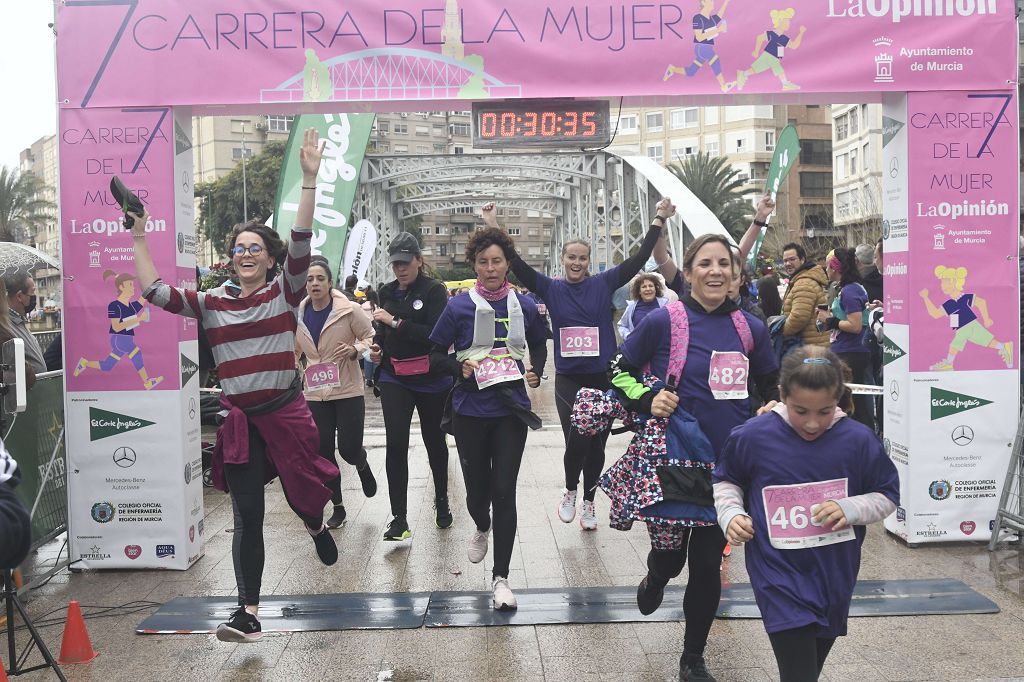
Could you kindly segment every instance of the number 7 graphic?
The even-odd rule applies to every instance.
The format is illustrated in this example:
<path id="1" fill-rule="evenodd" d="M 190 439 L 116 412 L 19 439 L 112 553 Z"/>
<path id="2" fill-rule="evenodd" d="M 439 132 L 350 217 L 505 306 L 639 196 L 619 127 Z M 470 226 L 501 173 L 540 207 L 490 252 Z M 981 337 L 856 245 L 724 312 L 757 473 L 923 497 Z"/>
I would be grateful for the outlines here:
<path id="1" fill-rule="evenodd" d="M 64 4 L 68 7 L 126 6 L 129 8 L 117 32 L 113 38 L 101 63 L 80 105 L 82 109 L 87 107 L 108 65 L 111 58 L 123 35 L 138 4 L 138 0 L 65 0 Z"/>

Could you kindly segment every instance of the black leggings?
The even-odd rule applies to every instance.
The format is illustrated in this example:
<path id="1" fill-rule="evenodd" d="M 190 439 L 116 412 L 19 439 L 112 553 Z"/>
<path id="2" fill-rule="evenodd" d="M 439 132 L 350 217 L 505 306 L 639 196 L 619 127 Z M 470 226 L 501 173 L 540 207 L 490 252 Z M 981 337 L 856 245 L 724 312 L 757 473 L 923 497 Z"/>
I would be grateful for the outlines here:
<path id="1" fill-rule="evenodd" d="M 345 462 L 361 470 L 367 466 L 367 456 L 363 444 L 365 401 L 362 395 L 348 398 L 325 401 L 307 401 L 318 430 L 320 438 L 319 452 L 320 456 L 337 465 L 337 458 L 335 454 L 335 441 L 337 446 L 337 451 Z M 341 480 L 340 473 L 338 478 L 325 483 L 332 492 L 331 500 L 334 505 L 342 504 Z"/>
<path id="2" fill-rule="evenodd" d="M 234 531 L 232 541 L 232 556 L 238 591 L 238 604 L 243 605 L 259 605 L 261 582 L 264 564 L 264 539 L 263 534 L 265 503 L 264 490 L 265 486 L 266 444 L 255 428 L 249 427 L 249 462 L 245 464 L 224 464 L 224 473 L 229 489 L 234 515 Z M 288 504 L 310 530 L 320 529 L 323 524 L 322 517 L 312 518 L 299 513 L 292 503 L 287 490 L 282 486 Z"/>
<path id="3" fill-rule="evenodd" d="M 422 439 L 426 449 L 435 489 L 435 499 L 447 498 L 448 470 L 448 450 L 444 432 L 440 428 L 445 402 L 445 393 L 424 393 L 413 391 L 392 382 L 380 382 L 379 386 L 386 431 L 386 467 L 392 516 L 407 516 L 408 465 L 410 426 L 414 407 L 418 413 Z"/>
<path id="4" fill-rule="evenodd" d="M 852 373 L 853 383 L 864 383 L 866 378 L 871 357 L 869 352 L 856 352 L 852 353 L 837 353 L 838 357 L 848 365 Z M 874 430 L 873 417 L 873 401 L 870 395 L 853 395 L 854 409 L 854 419 Z"/>
<path id="5" fill-rule="evenodd" d="M 782 682 L 814 682 L 818 680 L 826 659 L 836 639 L 817 637 L 818 625 L 812 624 L 803 627 L 768 634 L 776 658 Z"/>
<path id="6" fill-rule="evenodd" d="M 685 630 L 683 654 L 698 657 L 703 655 L 709 633 L 719 605 L 721 593 L 721 559 L 725 544 L 725 536 L 718 525 L 679 529 L 678 549 L 652 549 L 647 557 L 649 587 L 662 588 L 671 580 L 679 575 L 689 558 L 689 575 L 684 594 L 683 607 L 685 618 Z"/>
<path id="7" fill-rule="evenodd" d="M 594 374 L 556 374 L 555 381 L 556 404 L 565 442 L 564 465 L 566 489 L 573 491 L 578 488 L 581 471 L 583 475 L 584 490 L 583 495 L 585 500 L 594 501 L 598 480 L 603 470 L 605 444 L 608 437 L 607 431 L 597 436 L 584 436 L 571 426 L 569 419 L 579 389 L 585 387 L 607 390 L 610 386 L 607 377 L 603 372 Z"/>
<path id="8" fill-rule="evenodd" d="M 491 527 L 493 514 L 494 560 L 492 578 L 501 577 L 507 578 L 517 526 L 516 485 L 527 436 L 527 425 L 514 416 L 488 418 L 464 416 L 453 414 L 455 437 L 467 492 L 467 508 L 478 530 L 483 532 Z"/>

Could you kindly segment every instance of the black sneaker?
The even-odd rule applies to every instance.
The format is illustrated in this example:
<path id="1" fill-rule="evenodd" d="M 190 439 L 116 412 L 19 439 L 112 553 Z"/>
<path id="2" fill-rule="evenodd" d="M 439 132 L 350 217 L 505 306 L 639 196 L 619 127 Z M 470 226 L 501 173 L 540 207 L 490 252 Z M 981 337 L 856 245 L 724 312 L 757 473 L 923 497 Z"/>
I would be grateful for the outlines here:
<path id="1" fill-rule="evenodd" d="M 692 657 L 684 654 L 680 660 L 680 671 L 679 680 L 689 682 L 716 682 L 716 678 L 713 677 L 706 667 L 703 657 Z"/>
<path id="2" fill-rule="evenodd" d="M 392 542 L 399 541 L 403 541 L 411 538 L 412 534 L 405 517 L 399 516 L 395 516 L 389 524 L 383 536 L 383 540 Z"/>
<path id="3" fill-rule="evenodd" d="M 650 576 L 646 575 L 637 588 L 637 604 L 640 611 L 643 615 L 649 615 L 655 612 L 661 605 L 664 595 L 664 586 L 660 589 L 655 589 L 649 586 Z"/>
<path id="4" fill-rule="evenodd" d="M 338 559 L 338 550 L 335 542 L 326 525 L 324 525 L 317 534 L 312 536 L 315 546 L 317 554 L 322 563 L 328 566 L 335 564 Z"/>
<path id="5" fill-rule="evenodd" d="M 435 522 L 438 528 L 445 529 L 449 528 L 453 523 L 453 519 L 447 498 L 438 498 L 435 503 Z"/>
<path id="6" fill-rule="evenodd" d="M 326 522 L 327 527 L 333 529 L 342 526 L 345 522 L 347 515 L 347 513 L 343 504 L 334 505 L 334 510 L 332 515 Z"/>
<path id="7" fill-rule="evenodd" d="M 367 462 L 362 469 L 357 469 L 364 495 L 368 498 L 372 497 L 376 494 L 378 487 L 370 465 Z"/>
<path id="8" fill-rule="evenodd" d="M 262 638 L 261 626 L 257 618 L 248 612 L 244 606 L 240 606 L 232 615 L 230 620 L 219 625 L 216 631 L 216 636 L 219 641 L 241 643 L 254 642 Z"/>

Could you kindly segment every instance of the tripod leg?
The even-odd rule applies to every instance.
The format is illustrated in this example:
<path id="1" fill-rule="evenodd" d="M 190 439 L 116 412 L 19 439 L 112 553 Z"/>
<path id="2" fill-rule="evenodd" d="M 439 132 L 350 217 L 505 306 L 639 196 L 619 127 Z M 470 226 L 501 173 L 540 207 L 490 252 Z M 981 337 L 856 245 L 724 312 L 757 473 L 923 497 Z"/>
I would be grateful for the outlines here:
<path id="1" fill-rule="evenodd" d="M 14 588 L 10 570 L 5 570 L 3 574 L 4 588 L 4 595 L 7 603 L 8 627 L 8 646 L 11 663 L 11 674 L 15 675 L 48 667 L 52 668 L 61 682 L 67 682 L 66 678 L 20 602 Z M 15 663 L 15 626 L 13 618 L 15 607 L 29 631 L 32 641 L 38 648 L 45 662 L 45 665 L 35 666 L 29 669 L 19 670 L 19 666 Z"/>

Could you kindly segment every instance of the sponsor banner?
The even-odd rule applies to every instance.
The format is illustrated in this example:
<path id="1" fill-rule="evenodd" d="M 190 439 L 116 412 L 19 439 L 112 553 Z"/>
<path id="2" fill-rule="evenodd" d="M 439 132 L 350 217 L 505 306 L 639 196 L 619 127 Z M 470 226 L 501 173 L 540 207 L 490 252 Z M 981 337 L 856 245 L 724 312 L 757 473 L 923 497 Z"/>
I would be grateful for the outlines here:
<path id="1" fill-rule="evenodd" d="M 913 254 L 910 282 L 911 343 L 915 351 L 909 363 L 912 372 L 1016 369 L 1020 336 L 1018 294 L 1019 283 L 1017 259 L 1005 257 L 1018 253 L 1019 187 L 1017 105 L 1011 92 L 951 93 L 914 93 L 909 97 L 910 159 L 910 246 Z"/>
<path id="2" fill-rule="evenodd" d="M 365 282 L 365 277 L 377 247 L 378 235 L 376 230 L 370 221 L 363 219 L 357 222 L 349 234 L 345 252 L 344 265 L 337 279 L 340 285 L 344 284 L 346 277 L 353 275 L 357 276 L 361 284 Z"/>
<path id="3" fill-rule="evenodd" d="M 194 270 L 196 266 L 197 240 L 195 225 L 195 204 L 193 184 L 193 153 L 191 141 L 191 111 L 189 107 L 174 107 L 173 112 L 173 146 L 174 154 L 173 169 L 175 205 L 175 264 L 180 268 L 188 268 Z"/>
<path id="4" fill-rule="evenodd" d="M 140 0 L 136 3 L 58 3 L 57 12 L 58 101 L 67 107 L 150 105 L 221 105 L 265 103 L 561 97 L 756 94 L 863 92 L 997 88 L 1016 80 L 1017 34 L 1013 2 L 997 0 L 790 0 L 777 8 L 768 4 L 730 5 L 715 0 L 703 16 L 695 3 L 660 4 L 634 1 L 606 4 L 528 0 L 448 0 L 362 0 L 341 4 L 327 0 L 250 0 L 242 6 L 235 0 Z M 751 46 L 767 38 L 766 48 L 752 55 Z M 772 18 L 771 9 L 792 10 Z"/>
<path id="5" fill-rule="evenodd" d="M 795 126 L 789 123 L 779 134 L 772 160 L 769 167 L 765 189 L 771 196 L 772 200 L 776 200 L 779 189 L 799 155 L 801 147 Z M 756 263 L 757 256 L 767 232 L 768 224 L 761 226 L 759 234 L 748 258 L 748 263 L 753 267 Z"/>
<path id="6" fill-rule="evenodd" d="M 196 444 L 191 457 L 182 447 L 182 426 L 190 418 L 180 410 L 177 392 L 122 392 L 69 394 L 66 411 L 68 442 L 76 445 L 68 453 L 68 501 L 72 557 L 81 555 L 85 568 L 155 567 L 185 569 L 187 556 L 201 554 L 201 545 L 188 542 L 188 528 L 202 518 L 201 487 L 201 458 Z M 157 545 L 179 547 L 176 552 L 157 557 Z M 191 510 L 198 501 L 200 512 L 194 516 Z M 188 465 L 190 482 L 182 475 Z"/>
<path id="7" fill-rule="evenodd" d="M 278 185 L 273 222 L 274 229 L 287 240 L 294 225 L 299 200 L 304 182 L 298 154 L 307 128 L 315 128 L 325 145 L 323 158 L 316 181 L 316 199 L 313 218 L 312 254 L 325 256 L 333 271 L 338 272 L 359 176 L 375 114 L 332 114 L 300 115 L 293 121 Z M 343 285 L 344 278 L 339 277 L 337 281 Z"/>

